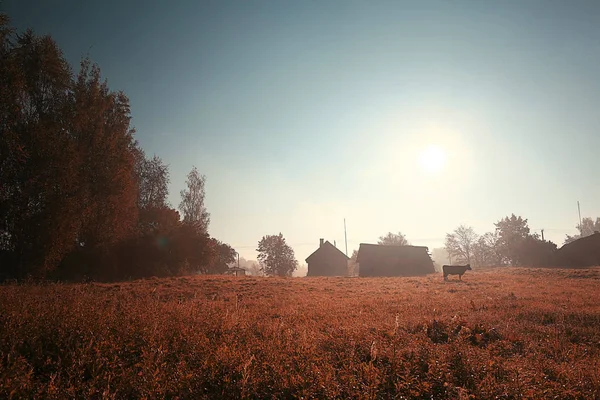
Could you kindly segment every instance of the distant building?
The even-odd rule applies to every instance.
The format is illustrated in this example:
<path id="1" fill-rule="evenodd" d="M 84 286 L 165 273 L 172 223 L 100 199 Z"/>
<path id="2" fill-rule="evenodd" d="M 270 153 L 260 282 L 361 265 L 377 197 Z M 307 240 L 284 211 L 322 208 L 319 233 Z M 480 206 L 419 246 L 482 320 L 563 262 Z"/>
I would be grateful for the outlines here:
<path id="1" fill-rule="evenodd" d="M 234 276 L 244 276 L 246 275 L 246 271 L 244 268 L 232 267 L 226 273 Z"/>
<path id="2" fill-rule="evenodd" d="M 348 262 L 349 258 L 342 252 L 329 242 L 321 238 L 319 248 L 308 257 L 305 260 L 307 264 L 308 268 L 307 276 L 348 276 Z"/>
<path id="3" fill-rule="evenodd" d="M 432 260 L 428 252 L 428 248 L 424 246 L 399 246 L 367 244 L 362 243 L 359 248 L 357 259 L 359 266 L 359 276 L 364 277 L 383 277 L 406 276 L 415 276 L 424 275 L 435 272 L 434 265 Z"/>
<path id="4" fill-rule="evenodd" d="M 583 267 L 600 266 L 600 232 L 595 231 L 594 234 L 576 240 L 570 243 L 564 245 L 554 253 L 554 260 L 553 264 L 558 267 L 569 267 L 573 268 L 578 267 Z"/>

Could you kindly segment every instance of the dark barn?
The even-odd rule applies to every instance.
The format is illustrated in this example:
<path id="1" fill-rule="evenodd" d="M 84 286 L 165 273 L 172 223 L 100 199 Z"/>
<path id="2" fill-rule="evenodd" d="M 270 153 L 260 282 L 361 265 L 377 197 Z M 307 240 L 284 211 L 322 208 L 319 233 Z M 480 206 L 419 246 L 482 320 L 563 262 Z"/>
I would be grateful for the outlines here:
<path id="1" fill-rule="evenodd" d="M 357 260 L 359 267 L 359 276 L 364 277 L 383 277 L 406 276 L 415 276 L 424 275 L 435 272 L 434 265 L 432 260 L 428 252 L 428 248 L 424 246 L 398 246 L 365 244 L 360 244 Z"/>
<path id="2" fill-rule="evenodd" d="M 600 266 L 600 234 L 597 230 L 595 233 L 589 236 L 578 239 L 570 243 L 564 245 L 554 253 L 554 265 L 558 267 L 572 267 L 570 268 L 583 267 Z"/>
<path id="3" fill-rule="evenodd" d="M 308 257 L 306 259 L 308 267 L 307 276 L 348 276 L 348 262 L 349 258 L 342 252 L 329 242 L 321 239 L 319 248 Z"/>

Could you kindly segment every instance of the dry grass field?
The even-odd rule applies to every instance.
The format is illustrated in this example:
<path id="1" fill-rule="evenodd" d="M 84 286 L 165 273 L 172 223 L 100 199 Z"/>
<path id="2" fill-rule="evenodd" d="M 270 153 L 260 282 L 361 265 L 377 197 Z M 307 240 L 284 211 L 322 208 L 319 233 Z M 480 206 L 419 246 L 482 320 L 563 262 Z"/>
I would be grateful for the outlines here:
<path id="1" fill-rule="evenodd" d="M 0 286 L 0 398 L 385 398 L 450 398 L 454 399 L 525 398 L 587 399 L 600 398 L 600 270 L 500 269 L 468 272 L 462 279 L 444 282 L 440 274 L 419 278 L 242 278 L 211 276 L 145 280 L 113 284 L 11 284 Z"/>

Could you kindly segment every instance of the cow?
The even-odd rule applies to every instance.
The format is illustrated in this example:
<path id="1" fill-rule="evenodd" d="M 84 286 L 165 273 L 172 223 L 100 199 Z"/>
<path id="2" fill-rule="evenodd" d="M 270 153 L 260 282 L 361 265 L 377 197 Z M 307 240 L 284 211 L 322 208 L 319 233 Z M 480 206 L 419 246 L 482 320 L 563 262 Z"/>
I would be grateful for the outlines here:
<path id="1" fill-rule="evenodd" d="M 464 273 L 468 270 L 472 270 L 470 264 L 468 264 L 463 266 L 459 265 L 443 265 L 442 270 L 443 270 L 444 280 L 447 280 L 448 275 L 459 275 L 459 280 L 463 280 L 461 278 Z"/>

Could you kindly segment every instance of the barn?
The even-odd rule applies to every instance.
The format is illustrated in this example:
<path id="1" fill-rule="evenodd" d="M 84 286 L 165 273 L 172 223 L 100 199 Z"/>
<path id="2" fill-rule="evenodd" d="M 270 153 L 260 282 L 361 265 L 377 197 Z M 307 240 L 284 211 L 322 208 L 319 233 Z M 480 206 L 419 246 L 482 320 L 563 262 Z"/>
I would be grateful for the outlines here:
<path id="1" fill-rule="evenodd" d="M 569 268 L 583 267 L 600 266 L 600 232 L 595 231 L 594 234 L 578 239 L 570 243 L 564 245 L 554 253 L 554 262 L 553 264 L 559 267 L 571 267 Z"/>
<path id="2" fill-rule="evenodd" d="M 320 239 L 319 248 L 306 258 L 308 269 L 307 276 L 348 276 L 348 257 L 328 241 L 324 241 L 324 239 Z"/>
<path id="3" fill-rule="evenodd" d="M 434 265 L 428 251 L 428 247 L 422 246 L 400 246 L 365 244 L 360 244 L 357 259 L 359 266 L 359 276 L 364 277 L 383 277 L 406 276 L 415 276 L 424 275 L 435 272 Z"/>

